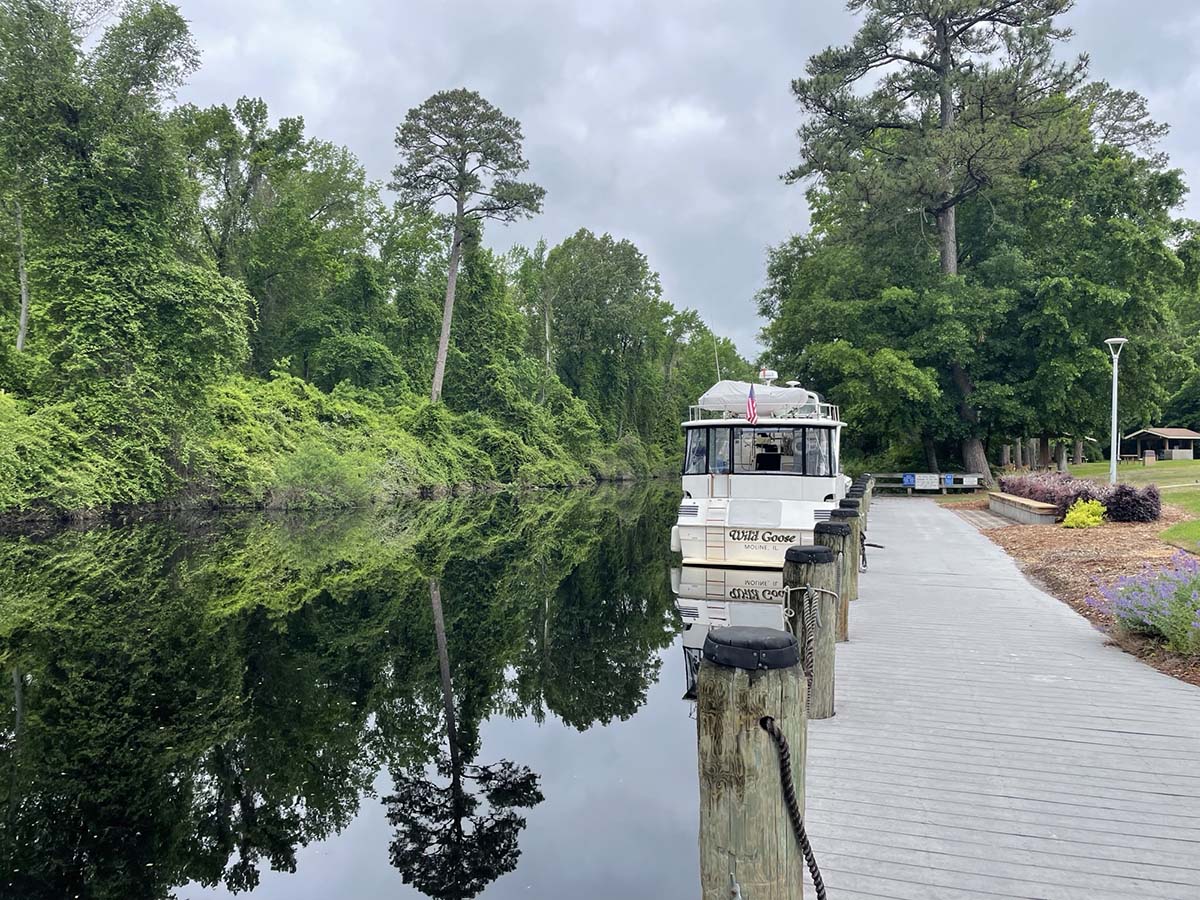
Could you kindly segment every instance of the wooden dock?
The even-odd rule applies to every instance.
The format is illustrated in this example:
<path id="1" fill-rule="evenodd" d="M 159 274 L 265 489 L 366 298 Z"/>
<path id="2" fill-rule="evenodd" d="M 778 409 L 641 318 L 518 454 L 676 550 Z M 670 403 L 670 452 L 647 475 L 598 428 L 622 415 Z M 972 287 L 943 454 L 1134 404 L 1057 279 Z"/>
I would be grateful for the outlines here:
<path id="1" fill-rule="evenodd" d="M 1112 646 L 1085 620 L 1026 581 L 1010 558 L 955 513 L 924 500 L 878 499 L 871 509 L 870 540 L 887 546 L 873 553 L 851 613 L 851 641 L 837 646 L 837 715 L 809 723 L 806 820 L 831 899 L 958 900 L 968 898 L 1050 898 L 1054 900 L 1140 900 L 1148 898 L 1200 899 L 1200 690 L 1159 673 Z"/>

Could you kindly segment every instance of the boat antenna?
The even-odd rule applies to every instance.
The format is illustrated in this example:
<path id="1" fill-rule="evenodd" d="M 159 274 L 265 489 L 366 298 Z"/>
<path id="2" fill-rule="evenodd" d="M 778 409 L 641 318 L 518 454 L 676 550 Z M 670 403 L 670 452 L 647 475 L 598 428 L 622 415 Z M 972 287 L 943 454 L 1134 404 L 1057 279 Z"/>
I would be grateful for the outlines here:
<path id="1" fill-rule="evenodd" d="M 717 338 L 714 332 L 709 331 L 712 337 L 714 352 L 714 358 L 716 369 L 717 379 L 718 383 L 722 380 L 721 375 Z"/>

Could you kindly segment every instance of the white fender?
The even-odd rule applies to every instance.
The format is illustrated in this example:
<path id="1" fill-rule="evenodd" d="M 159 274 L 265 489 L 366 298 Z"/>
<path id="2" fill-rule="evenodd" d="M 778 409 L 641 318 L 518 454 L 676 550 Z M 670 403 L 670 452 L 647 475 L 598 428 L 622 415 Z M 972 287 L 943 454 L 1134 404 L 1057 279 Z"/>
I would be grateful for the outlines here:
<path id="1" fill-rule="evenodd" d="M 674 552 L 681 552 L 681 542 L 678 525 L 674 525 L 671 530 L 670 545 L 670 549 Z"/>

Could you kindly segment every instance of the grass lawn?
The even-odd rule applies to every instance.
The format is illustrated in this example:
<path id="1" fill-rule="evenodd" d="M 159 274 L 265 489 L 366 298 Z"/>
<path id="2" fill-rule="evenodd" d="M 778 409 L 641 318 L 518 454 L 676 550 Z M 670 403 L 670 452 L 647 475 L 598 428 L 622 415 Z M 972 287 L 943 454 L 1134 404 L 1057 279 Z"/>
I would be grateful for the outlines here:
<path id="1" fill-rule="evenodd" d="M 1145 466 L 1139 463 L 1131 463 L 1119 464 L 1117 472 L 1119 481 L 1139 485 L 1154 483 L 1163 488 L 1185 485 L 1195 485 L 1200 489 L 1200 460 L 1173 460 L 1160 462 L 1152 466 Z M 1109 462 L 1106 461 L 1079 465 L 1070 467 L 1070 473 L 1077 477 L 1101 481 L 1107 481 L 1109 470 Z"/>
<path id="2" fill-rule="evenodd" d="M 978 504 L 986 500 L 987 494 L 982 491 L 963 491 L 944 495 L 934 495 L 934 499 L 939 505 L 948 506 L 954 506 L 974 504 Z"/>
<path id="3" fill-rule="evenodd" d="M 1160 536 L 1163 541 L 1194 553 L 1200 552 L 1200 460 L 1184 461 L 1162 461 L 1152 466 L 1144 466 L 1139 463 L 1129 463 L 1118 466 L 1118 481 L 1138 485 L 1155 484 L 1159 487 L 1163 501 L 1186 512 L 1197 520 L 1178 523 L 1165 530 Z M 1106 483 L 1109 470 L 1108 461 L 1071 466 L 1071 475 Z"/>
<path id="4" fill-rule="evenodd" d="M 1174 525 L 1162 532 L 1159 536 L 1162 541 L 1190 552 L 1200 554 L 1200 520 L 1190 520 Z"/>

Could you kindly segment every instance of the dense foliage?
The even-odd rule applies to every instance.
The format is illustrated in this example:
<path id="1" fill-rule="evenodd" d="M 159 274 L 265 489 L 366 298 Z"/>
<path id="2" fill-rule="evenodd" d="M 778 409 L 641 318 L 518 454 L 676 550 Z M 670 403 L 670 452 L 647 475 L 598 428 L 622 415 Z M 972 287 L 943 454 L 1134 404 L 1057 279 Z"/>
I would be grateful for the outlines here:
<path id="1" fill-rule="evenodd" d="M 536 212 L 542 189 L 513 179 L 524 168 L 519 125 L 470 91 L 443 91 L 411 112 L 399 129 L 394 205 L 349 150 L 308 135 L 300 117 L 272 118 L 263 100 L 243 97 L 231 106 L 170 108 L 173 91 L 199 63 L 179 10 L 158 0 L 130 0 L 101 32 L 92 18 L 109 4 L 1 0 L 0 16 L 0 511 L 73 510 L 170 500 L 179 503 L 357 504 L 423 489 L 494 483 L 556 485 L 649 474 L 674 462 L 685 405 L 715 381 L 715 367 L 743 375 L 747 367 L 730 344 L 664 300 L 646 258 L 629 242 L 582 232 L 556 248 L 497 255 L 482 244 L 482 225 Z M 469 163 L 439 166 L 447 136 L 454 137 Z M 612 278 L 593 281 L 595 260 Z"/>
<path id="2" fill-rule="evenodd" d="M 0 667 L 6 672 L 0 708 L 0 804 L 7 812 L 0 838 L 0 893 L 7 897 L 159 900 L 190 882 L 245 892 L 268 870 L 295 871 L 299 849 L 340 833 L 363 809 L 382 804 L 394 829 L 390 848 L 380 846 L 405 882 L 434 897 L 471 897 L 516 863 L 524 810 L 542 801 L 536 772 L 490 753 L 479 728 L 489 716 L 555 718 L 578 730 L 632 715 L 643 704 L 675 629 L 667 569 L 661 564 L 677 498 L 673 488 L 647 485 L 587 492 L 479 496 L 334 516 L 188 518 L 0 539 Z M 430 580 L 440 586 L 439 616 L 431 607 Z"/>
<path id="3" fill-rule="evenodd" d="M 849 452 L 869 457 L 875 469 L 953 461 L 984 472 L 985 456 L 998 460 L 1001 445 L 1024 435 L 1084 441 L 1106 435 L 1110 365 L 1103 339 L 1122 334 L 1130 339 L 1121 363 L 1123 422 L 1149 422 L 1167 410 L 1196 410 L 1194 327 L 1198 295 L 1194 224 L 1172 217 L 1187 188 L 1152 145 L 1165 129 L 1149 119 L 1142 98 L 1086 79 L 1086 59 L 1064 65 L 1053 44 L 1066 36 L 1052 18 L 1070 6 L 1069 0 L 971 1 L 949 4 L 853 0 L 864 16 L 852 45 L 818 53 L 793 88 L 808 117 L 802 130 L 802 161 L 791 177 L 808 179 L 813 228 L 771 251 L 767 286 L 759 295 L 768 359 L 839 401 L 854 426 Z"/>

